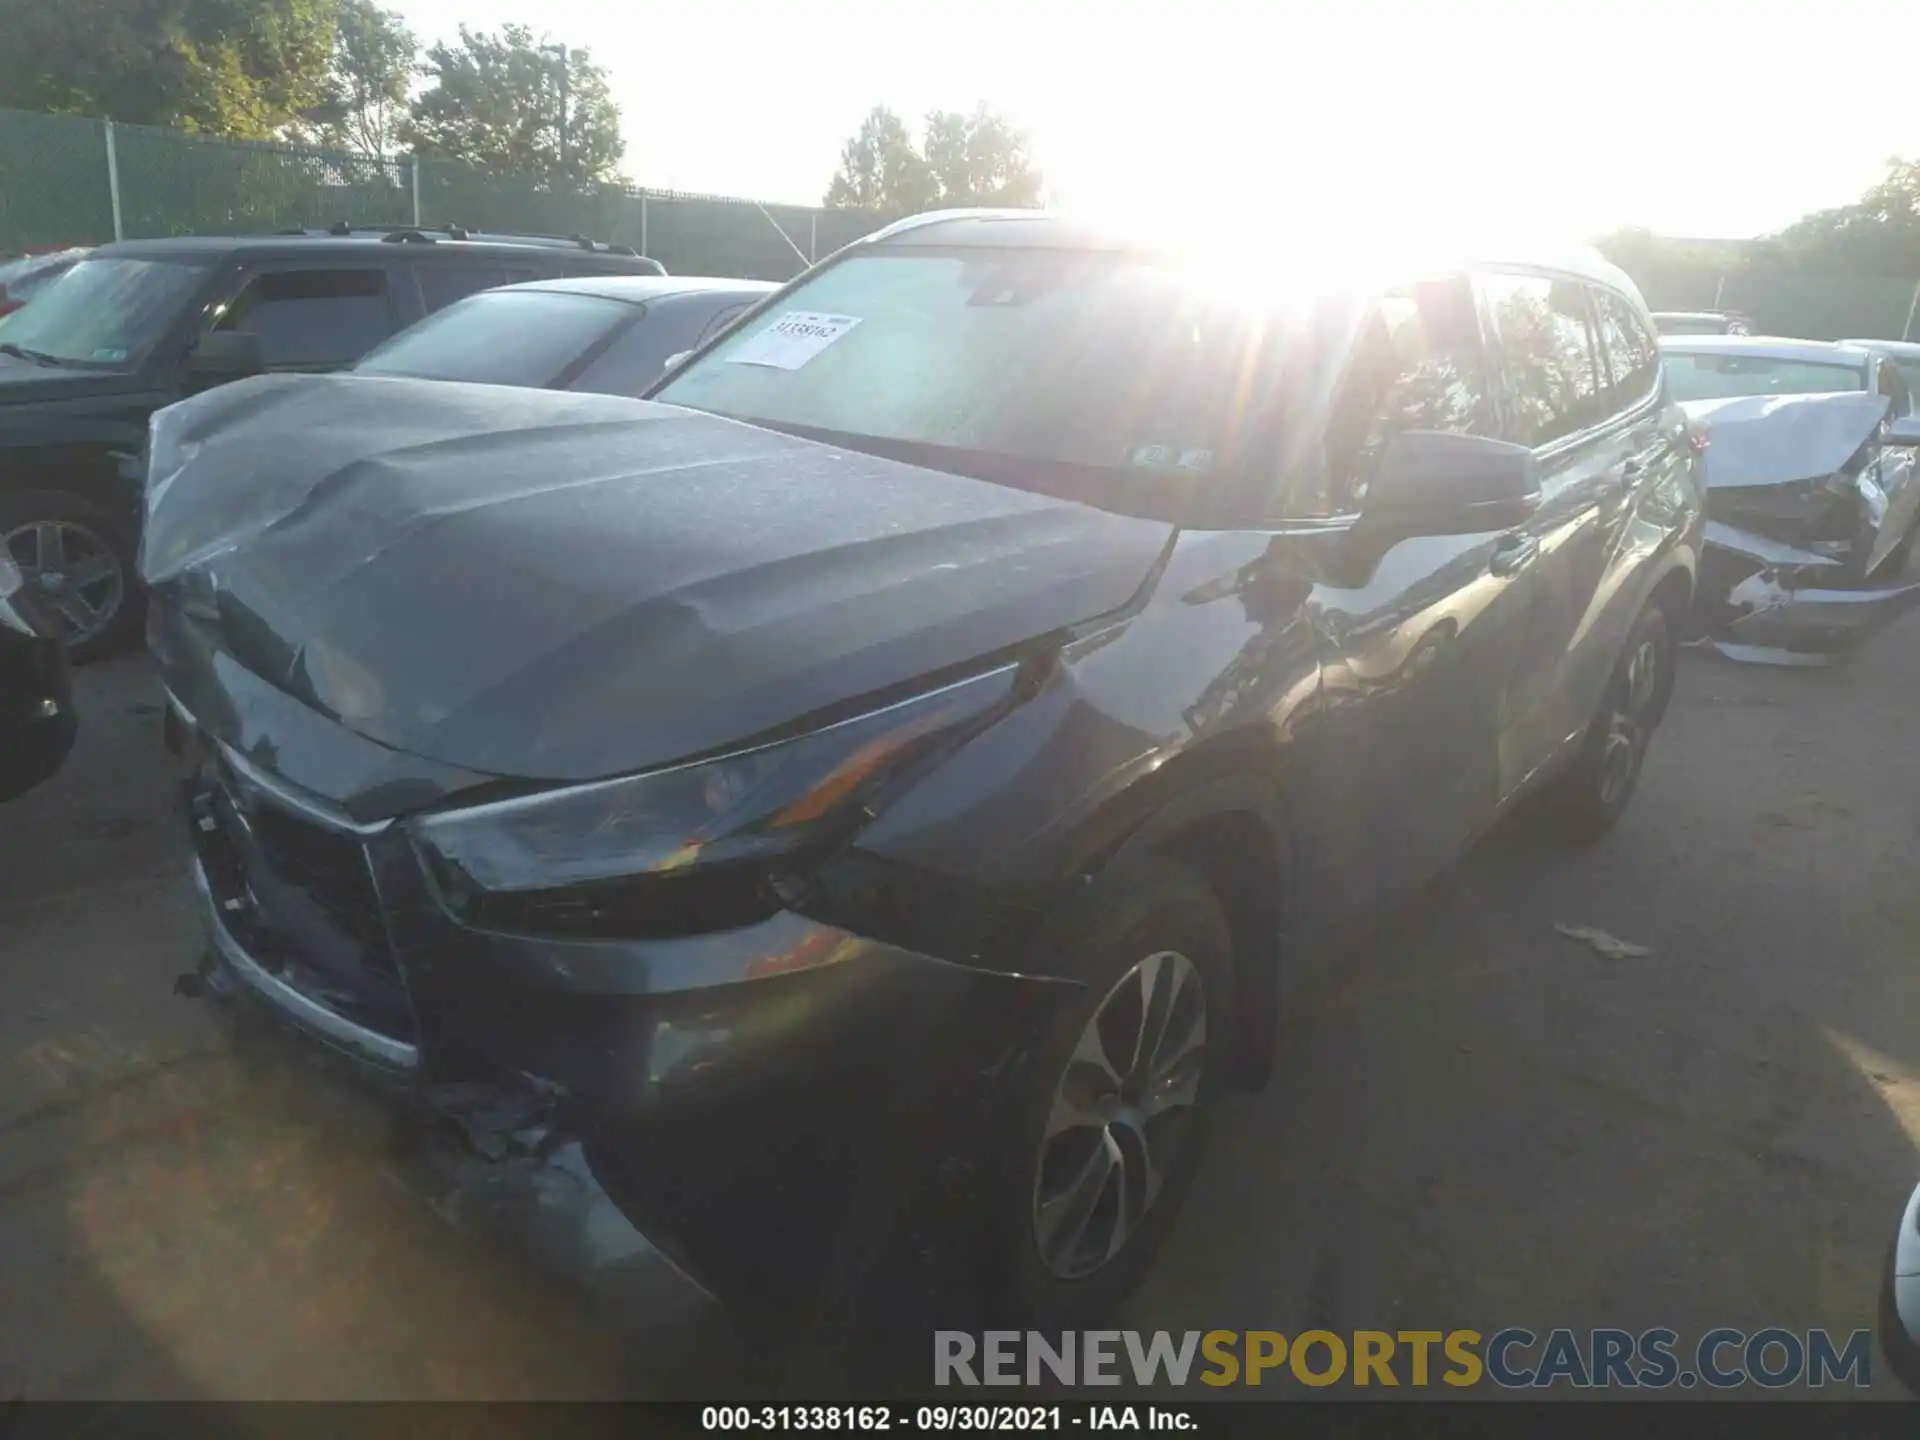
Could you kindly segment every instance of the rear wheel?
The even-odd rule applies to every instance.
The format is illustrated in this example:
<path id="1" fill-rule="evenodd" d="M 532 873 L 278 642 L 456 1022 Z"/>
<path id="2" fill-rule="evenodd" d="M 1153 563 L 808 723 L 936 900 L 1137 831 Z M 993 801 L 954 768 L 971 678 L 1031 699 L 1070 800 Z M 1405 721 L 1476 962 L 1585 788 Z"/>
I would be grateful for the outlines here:
<path id="1" fill-rule="evenodd" d="M 1087 988 L 1054 1017 L 1026 1072 L 1019 1106 L 1009 1129 L 1006 1233 L 1012 1246 L 1014 1297 L 1026 1317 L 1057 1322 L 1096 1318 L 1112 1310 L 1142 1276 L 1170 1229 L 1199 1165 L 1210 1118 L 1227 1071 L 1234 977 L 1229 926 L 1209 886 L 1183 865 L 1155 859 L 1099 887 L 1112 900 L 1060 937 Z"/>
<path id="2" fill-rule="evenodd" d="M 1641 612 L 1576 759 L 1543 796 L 1560 828 L 1572 839 L 1593 840 L 1609 831 L 1624 812 L 1636 786 L 1653 733 L 1665 711 L 1674 684 L 1676 651 L 1672 630 L 1663 611 L 1656 602 Z"/>
<path id="3" fill-rule="evenodd" d="M 0 493 L 0 543 L 5 545 L 28 584 L 67 627 L 69 655 L 78 663 L 96 659 L 121 646 L 140 619 L 134 574 L 134 546 L 122 527 L 106 510 L 79 496 L 59 491 L 27 490 Z"/>

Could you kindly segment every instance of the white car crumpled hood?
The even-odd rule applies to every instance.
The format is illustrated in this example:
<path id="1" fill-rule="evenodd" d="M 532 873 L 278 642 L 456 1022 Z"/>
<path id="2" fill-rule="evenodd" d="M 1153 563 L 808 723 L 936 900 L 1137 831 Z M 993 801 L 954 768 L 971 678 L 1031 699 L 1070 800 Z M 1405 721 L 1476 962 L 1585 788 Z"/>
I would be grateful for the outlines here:
<path id="1" fill-rule="evenodd" d="M 1846 392 L 1829 394 L 1733 397 L 1728 399 L 1681 402 L 1690 419 L 1705 422 L 1710 430 L 1704 480 L 1709 489 L 1750 487 L 1794 483 L 1838 472 L 1871 437 L 1887 415 L 1890 400 L 1876 393 Z"/>

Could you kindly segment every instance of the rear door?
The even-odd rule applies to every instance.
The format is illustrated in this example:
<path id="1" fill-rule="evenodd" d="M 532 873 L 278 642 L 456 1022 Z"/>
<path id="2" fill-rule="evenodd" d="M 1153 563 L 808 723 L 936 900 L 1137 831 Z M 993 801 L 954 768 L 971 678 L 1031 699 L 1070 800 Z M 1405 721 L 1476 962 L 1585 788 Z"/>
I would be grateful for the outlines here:
<path id="1" fill-rule="evenodd" d="M 1558 755 L 1570 732 L 1583 727 L 1600 696 L 1587 669 L 1593 657 L 1593 624 L 1620 519 L 1623 478 L 1629 471 L 1630 441 L 1612 409 L 1612 394 L 1589 285 L 1549 271 L 1489 269 L 1479 279 L 1494 331 L 1507 438 L 1533 448 L 1540 464 L 1542 502 L 1524 531 L 1537 556 L 1531 572 L 1508 713 L 1502 726 L 1499 789 L 1505 802 Z"/>
<path id="2" fill-rule="evenodd" d="M 1504 794 L 1510 797 L 1585 732 L 1604 695 L 1621 646 L 1644 599 L 1636 582 L 1657 536 L 1632 524 L 1643 491 L 1685 460 L 1661 424 L 1659 349 L 1636 305 L 1607 287 L 1558 275 L 1492 272 L 1483 279 L 1497 332 L 1509 438 L 1534 447 L 1541 466 L 1543 503 L 1529 528 L 1541 552 L 1502 769 Z"/>

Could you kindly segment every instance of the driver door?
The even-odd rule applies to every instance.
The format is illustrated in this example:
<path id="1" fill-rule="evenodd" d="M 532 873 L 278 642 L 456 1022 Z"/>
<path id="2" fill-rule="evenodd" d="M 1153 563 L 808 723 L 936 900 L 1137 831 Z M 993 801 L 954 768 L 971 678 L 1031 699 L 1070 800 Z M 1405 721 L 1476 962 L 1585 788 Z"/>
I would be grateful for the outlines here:
<path id="1" fill-rule="evenodd" d="M 1344 910 L 1376 908 L 1433 876 L 1491 821 L 1499 802 L 1502 744 L 1538 554 L 1523 532 L 1398 536 L 1379 546 L 1351 545 L 1314 587 L 1309 612 L 1322 641 L 1323 750 L 1288 781 L 1321 803 L 1310 832 L 1326 868 L 1320 879 Z M 1326 472 L 1335 513 L 1363 511 L 1369 477 L 1392 434 L 1417 430 L 1500 437 L 1488 340 L 1472 286 L 1464 274 L 1394 289 L 1372 298 L 1339 341 L 1338 380 L 1325 422 Z"/>

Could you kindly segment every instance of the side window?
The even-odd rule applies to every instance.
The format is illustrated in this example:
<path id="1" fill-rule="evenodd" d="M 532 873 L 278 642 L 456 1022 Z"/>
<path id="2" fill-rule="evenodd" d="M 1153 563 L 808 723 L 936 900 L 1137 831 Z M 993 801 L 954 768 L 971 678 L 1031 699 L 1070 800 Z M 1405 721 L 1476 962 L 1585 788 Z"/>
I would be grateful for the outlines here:
<path id="1" fill-rule="evenodd" d="M 1624 297 L 1610 290 L 1595 288 L 1593 295 L 1609 382 L 1607 412 L 1615 413 L 1632 408 L 1652 394 L 1658 384 L 1660 360 L 1656 342 L 1647 332 L 1633 306 Z"/>
<path id="2" fill-rule="evenodd" d="M 566 387 L 571 390 L 636 397 L 660 378 L 669 357 L 696 345 L 712 313 L 704 305 L 682 301 L 650 304 L 640 320 L 626 327 L 607 349 L 595 359 Z"/>
<path id="3" fill-rule="evenodd" d="M 747 301 L 731 305 L 718 312 L 697 339 L 696 344 L 703 344 L 717 335 L 750 307 L 753 302 Z"/>
<path id="4" fill-rule="evenodd" d="M 1508 273 L 1490 273 L 1483 279 L 1496 326 L 1501 369 L 1510 406 L 1511 440 L 1533 446 L 1546 444 L 1589 426 L 1602 417 L 1600 381 L 1589 322 L 1585 287 L 1577 282 Z"/>
<path id="5" fill-rule="evenodd" d="M 1913 403 L 1911 395 L 1896 366 L 1889 360 L 1878 361 L 1879 375 L 1877 388 L 1879 393 L 1890 398 L 1892 402 L 1888 416 L 1896 418 L 1912 414 Z"/>
<path id="6" fill-rule="evenodd" d="M 423 264 L 418 266 L 417 273 L 426 313 L 432 313 L 472 294 L 509 283 L 509 276 L 505 268 L 457 265 Z"/>
<path id="7" fill-rule="evenodd" d="M 1471 286 L 1463 275 L 1380 292 L 1365 303 L 1353 332 L 1345 372 L 1327 421 L 1326 453 L 1332 505 L 1343 509 L 1362 493 L 1390 436 L 1413 429 L 1488 435 L 1496 434 L 1478 315 Z"/>
<path id="8" fill-rule="evenodd" d="M 378 269 L 274 270 L 255 275 L 216 323 L 215 329 L 251 331 L 259 336 L 264 363 L 270 368 L 322 368 L 348 365 L 393 333 L 394 327 L 384 271 Z"/>

